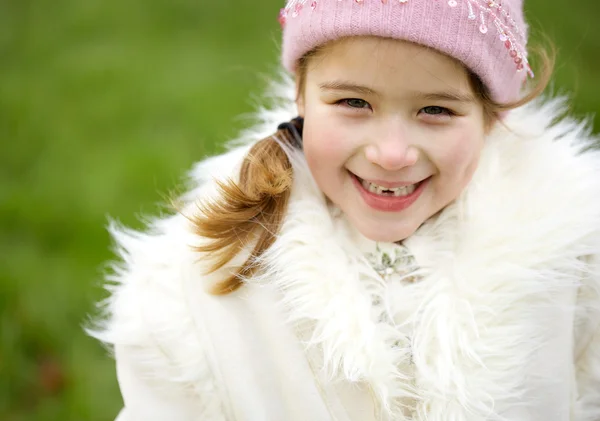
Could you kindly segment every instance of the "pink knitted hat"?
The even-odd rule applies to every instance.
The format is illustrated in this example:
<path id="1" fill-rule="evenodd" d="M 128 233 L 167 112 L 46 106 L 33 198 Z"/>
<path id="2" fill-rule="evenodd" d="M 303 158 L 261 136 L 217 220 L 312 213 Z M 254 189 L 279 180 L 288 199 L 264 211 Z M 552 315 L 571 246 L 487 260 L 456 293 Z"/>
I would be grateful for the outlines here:
<path id="1" fill-rule="evenodd" d="M 489 89 L 495 101 L 507 102 L 517 99 L 521 88 L 528 74 L 533 77 L 527 58 L 527 26 L 524 20 L 523 0 L 289 0 L 285 8 L 280 11 L 279 20 L 284 29 L 282 58 L 284 66 L 291 72 L 295 70 L 298 59 L 316 47 L 330 41 L 350 36 L 369 35 L 405 40 L 430 47 L 457 59 L 478 76 Z"/>

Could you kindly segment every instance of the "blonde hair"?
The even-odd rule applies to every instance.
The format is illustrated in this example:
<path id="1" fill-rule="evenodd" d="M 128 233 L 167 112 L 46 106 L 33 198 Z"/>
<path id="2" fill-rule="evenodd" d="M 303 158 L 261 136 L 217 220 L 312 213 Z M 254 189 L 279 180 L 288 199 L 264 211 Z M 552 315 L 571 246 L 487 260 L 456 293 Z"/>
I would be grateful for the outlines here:
<path id="1" fill-rule="evenodd" d="M 197 234 L 209 240 L 208 244 L 197 247 L 197 251 L 208 254 L 216 259 L 210 270 L 210 274 L 222 268 L 247 247 L 248 243 L 253 245 L 248 258 L 228 276 L 213 286 L 211 293 L 218 295 L 225 295 L 238 289 L 243 283 L 242 279 L 252 275 L 259 269 L 258 260 L 274 242 L 282 224 L 287 208 L 293 180 L 292 166 L 287 154 L 279 141 L 297 148 L 295 134 L 284 128 L 254 144 L 244 159 L 241 168 L 238 182 L 230 181 L 218 184 L 219 195 L 215 201 L 206 202 L 201 205 L 201 210 L 192 220 Z M 554 51 L 540 48 L 537 52 L 540 68 L 536 83 L 522 99 L 506 104 L 497 103 L 492 99 L 488 89 L 474 73 L 468 74 L 474 92 L 480 100 L 483 107 L 486 124 L 491 125 L 502 113 L 519 107 L 533 100 L 543 92 L 552 76 L 554 64 Z M 312 59 L 322 54 L 322 49 L 318 48 L 305 55 L 299 62 L 297 74 L 297 95 L 302 95 L 304 91 L 308 66 Z M 302 130 L 299 121 L 292 122 L 298 131 Z"/>

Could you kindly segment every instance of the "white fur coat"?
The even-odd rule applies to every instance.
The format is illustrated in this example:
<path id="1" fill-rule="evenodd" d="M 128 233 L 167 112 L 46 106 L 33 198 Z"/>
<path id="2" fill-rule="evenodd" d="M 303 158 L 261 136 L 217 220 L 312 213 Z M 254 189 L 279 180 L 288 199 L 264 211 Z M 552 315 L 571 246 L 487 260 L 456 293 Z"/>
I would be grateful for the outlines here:
<path id="1" fill-rule="evenodd" d="M 213 297 L 204 290 L 222 274 L 205 275 L 207 260 L 191 248 L 205 241 L 193 234 L 187 217 L 177 215 L 156 220 L 144 234 L 112 226 L 122 263 L 115 266 L 106 318 L 94 335 L 115 347 L 119 380 L 125 403 L 119 421 L 203 420 L 208 421 L 317 421 L 424 420 L 600 421 L 600 153 L 586 149 L 594 141 L 585 125 L 570 119 L 556 120 L 565 106 L 561 100 L 539 101 L 515 111 L 489 135 L 476 176 L 458 200 L 421 227 L 406 243 L 418 266 L 418 282 L 410 283 L 400 279 L 383 280 L 364 258 L 378 246 L 359 235 L 336 210 L 329 207 L 313 181 L 300 153 L 294 155 L 295 184 L 282 231 L 263 259 L 264 272 L 227 297 Z M 239 163 L 252 142 L 272 132 L 278 123 L 294 117 L 293 98 L 286 96 L 273 111 L 262 110 L 262 123 L 227 153 L 200 163 L 192 174 L 194 186 L 185 198 L 189 215 L 195 211 L 195 203 L 215 194 L 215 179 L 235 178 Z M 291 93 L 288 85 L 278 92 Z"/>

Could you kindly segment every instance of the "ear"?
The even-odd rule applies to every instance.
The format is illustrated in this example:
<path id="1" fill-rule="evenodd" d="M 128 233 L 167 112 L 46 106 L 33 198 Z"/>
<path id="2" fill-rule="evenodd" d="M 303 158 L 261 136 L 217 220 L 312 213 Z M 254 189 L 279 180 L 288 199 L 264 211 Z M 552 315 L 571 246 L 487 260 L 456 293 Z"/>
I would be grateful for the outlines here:
<path id="1" fill-rule="evenodd" d="M 304 92 L 301 92 L 301 88 L 300 84 L 296 83 L 296 100 L 295 100 L 297 108 L 298 114 L 300 117 L 304 118 L 305 114 L 305 97 Z"/>
<path id="2" fill-rule="evenodd" d="M 296 103 L 298 112 L 298 116 L 304 118 L 305 116 L 305 104 L 304 95 L 297 95 L 296 99 Z"/>

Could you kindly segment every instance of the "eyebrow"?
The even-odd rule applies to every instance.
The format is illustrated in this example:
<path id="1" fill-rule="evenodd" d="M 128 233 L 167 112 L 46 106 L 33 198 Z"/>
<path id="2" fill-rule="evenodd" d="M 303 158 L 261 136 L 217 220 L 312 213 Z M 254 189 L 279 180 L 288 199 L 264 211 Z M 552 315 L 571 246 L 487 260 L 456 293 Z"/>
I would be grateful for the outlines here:
<path id="1" fill-rule="evenodd" d="M 445 92 L 420 93 L 415 93 L 415 97 L 422 98 L 426 100 L 436 100 L 457 102 L 468 103 L 475 101 L 475 97 L 471 94 L 466 94 L 458 92 L 450 91 Z"/>
<path id="2" fill-rule="evenodd" d="M 322 90 L 331 91 L 350 91 L 362 94 L 378 96 L 381 95 L 374 90 L 366 86 L 358 85 L 350 82 L 340 81 L 330 81 L 319 84 L 319 86 Z"/>
<path id="3" fill-rule="evenodd" d="M 413 98 L 428 100 L 449 101 L 453 102 L 470 103 L 475 101 L 475 97 L 471 94 L 463 93 L 450 90 L 451 91 L 429 92 L 415 92 L 412 94 Z M 377 91 L 369 87 L 345 81 L 330 81 L 319 84 L 319 86 L 322 90 L 329 91 L 350 91 L 365 95 L 382 96 Z"/>

